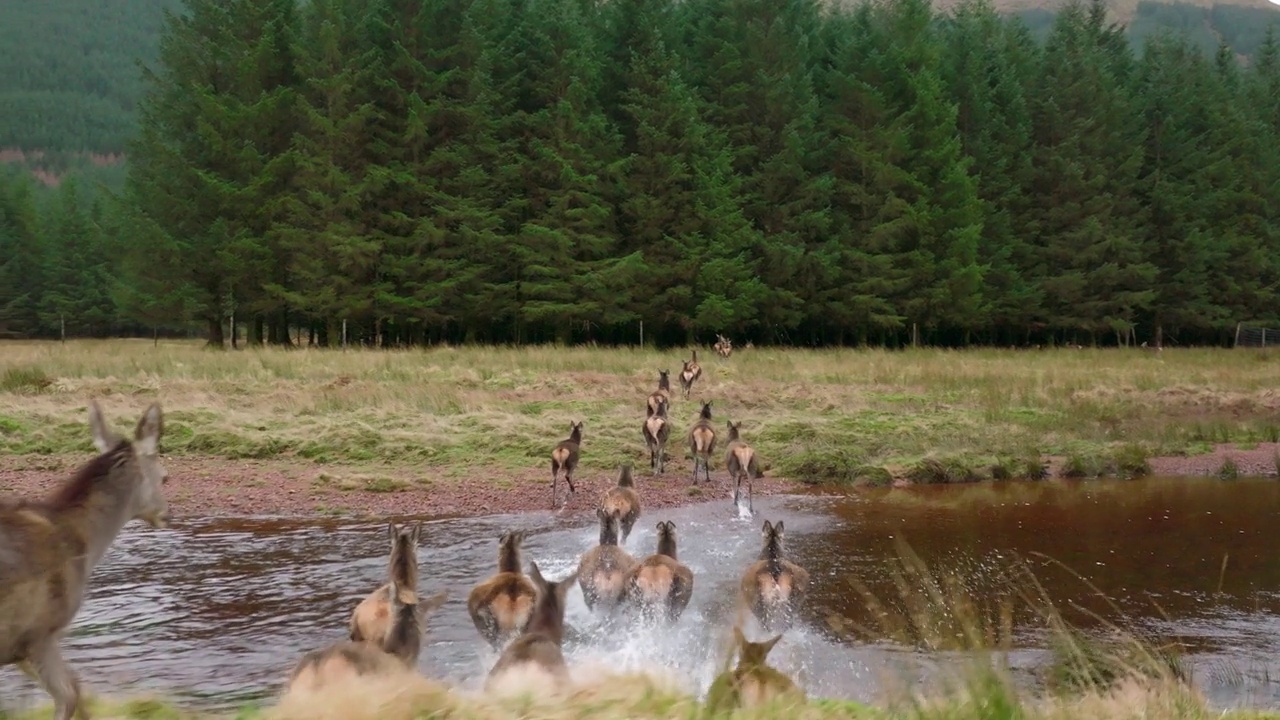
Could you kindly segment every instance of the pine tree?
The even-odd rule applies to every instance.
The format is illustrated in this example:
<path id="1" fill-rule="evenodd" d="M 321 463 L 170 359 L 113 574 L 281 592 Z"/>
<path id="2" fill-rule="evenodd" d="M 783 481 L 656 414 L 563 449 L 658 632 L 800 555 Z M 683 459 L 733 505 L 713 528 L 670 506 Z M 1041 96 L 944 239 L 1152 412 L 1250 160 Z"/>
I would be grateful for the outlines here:
<path id="1" fill-rule="evenodd" d="M 41 244 L 36 211 L 30 182 L 24 178 L 7 179 L 0 176 L 0 334 L 35 335 L 43 331 L 39 314 L 40 304 L 44 289 L 44 252 Z"/>

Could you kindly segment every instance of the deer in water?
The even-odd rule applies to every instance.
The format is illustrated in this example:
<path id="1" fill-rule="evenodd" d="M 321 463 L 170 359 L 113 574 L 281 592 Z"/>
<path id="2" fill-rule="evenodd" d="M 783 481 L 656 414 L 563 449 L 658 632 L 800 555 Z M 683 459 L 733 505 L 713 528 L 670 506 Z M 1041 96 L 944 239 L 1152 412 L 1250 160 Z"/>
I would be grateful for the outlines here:
<path id="1" fill-rule="evenodd" d="M 784 558 L 784 523 L 780 520 L 775 525 L 766 520 L 762 528 L 763 546 L 757 561 L 748 567 L 741 579 L 739 597 L 741 606 L 748 607 L 767 632 L 783 632 L 793 624 L 796 613 L 803 604 L 807 594 L 809 575 L 804 568 Z"/>
<path id="2" fill-rule="evenodd" d="M 657 390 L 650 394 L 647 399 L 648 414 L 657 414 L 661 412 L 665 414 L 666 410 L 670 403 L 670 393 L 669 370 L 659 370 L 659 377 Z"/>
<path id="3" fill-rule="evenodd" d="M 551 467 L 553 475 L 552 492 L 552 510 L 556 509 L 557 485 L 559 476 L 563 472 L 568 489 L 565 500 L 566 505 L 576 490 L 572 480 L 572 475 L 578 464 L 583 422 L 572 422 L 570 436 L 556 445 L 551 454 Z"/>
<path id="4" fill-rule="evenodd" d="M 491 670 L 486 680 L 486 690 L 492 689 L 494 681 L 504 673 L 521 666 L 533 666 L 549 674 L 555 684 L 560 685 L 568 681 L 568 669 L 562 651 L 562 645 L 565 632 L 564 619 L 567 594 L 577 577 L 577 571 L 556 583 L 545 580 L 535 561 L 530 566 L 529 576 L 537 588 L 537 601 L 526 629 L 504 651 Z"/>
<path id="5" fill-rule="evenodd" d="M 629 574 L 626 581 L 626 596 L 628 601 L 636 605 L 646 614 L 652 614 L 656 608 L 662 607 L 668 622 L 676 622 L 689 603 L 693 589 L 693 572 L 677 558 L 676 526 L 672 522 L 664 521 L 657 524 L 657 552 L 641 561 Z"/>
<path id="6" fill-rule="evenodd" d="M 621 466 L 616 486 L 606 491 L 602 497 L 600 509 L 609 514 L 616 514 L 620 520 L 620 541 L 624 545 L 641 512 L 641 505 L 639 496 L 636 490 L 632 474 L 632 467 L 629 463 Z"/>
<path id="7" fill-rule="evenodd" d="M 698 467 L 702 467 L 708 482 L 710 482 L 709 459 L 715 448 L 716 442 L 716 433 L 711 424 L 711 402 L 704 403 L 698 419 L 691 428 L 688 435 L 688 439 L 694 460 L 693 475 L 693 485 L 698 483 Z"/>
<path id="8" fill-rule="evenodd" d="M 691 352 L 691 360 L 682 362 L 682 369 L 679 378 L 684 398 L 688 400 L 693 383 L 701 377 L 702 371 L 701 367 L 697 361 L 697 352 L 694 348 Z"/>
<path id="9" fill-rule="evenodd" d="M 781 638 L 781 634 L 761 643 L 748 642 L 739 626 L 734 626 L 734 648 L 738 655 L 738 666 L 732 671 L 727 670 L 719 675 L 708 689 L 707 708 L 713 712 L 730 712 L 737 708 L 751 708 L 785 697 L 797 704 L 806 703 L 806 696 L 787 675 L 766 664 L 766 656 Z"/>
<path id="10" fill-rule="evenodd" d="M 651 471 L 659 476 L 665 472 L 665 447 L 668 441 L 671 430 L 666 404 L 662 404 L 656 412 L 651 407 L 641 429 L 651 458 Z"/>
<path id="11" fill-rule="evenodd" d="M 623 599 L 626 577 L 635 564 L 635 559 L 618 545 L 620 520 L 618 515 L 599 508 L 596 513 L 600 524 L 599 544 L 583 554 L 576 574 L 588 609 L 593 610 L 599 605 L 610 611 Z"/>
<path id="12" fill-rule="evenodd" d="M 728 424 L 728 438 L 726 454 L 726 466 L 734 485 L 734 505 L 739 506 L 742 484 L 745 479 L 747 486 L 748 508 L 750 512 L 754 514 L 753 505 L 752 479 L 760 477 L 758 457 L 754 449 L 740 439 L 740 428 L 741 422 L 735 423 L 731 421 Z"/>
<path id="13" fill-rule="evenodd" d="M 162 489 L 169 477 L 159 457 L 159 442 L 164 428 L 161 406 L 152 403 L 139 419 L 132 440 L 123 439 L 108 426 L 96 401 L 89 401 L 89 426 L 97 454 L 45 500 L 0 500 L 0 666 L 14 664 L 43 687 L 53 699 L 55 720 L 69 720 L 72 716 L 89 717 L 81 698 L 80 680 L 62 656 L 59 644 L 83 603 L 91 573 L 109 549 L 125 523 L 138 519 L 157 529 L 169 526 L 168 504 Z"/>
<path id="14" fill-rule="evenodd" d="M 727 338 L 717 332 L 717 341 L 713 347 L 717 354 L 723 358 L 729 358 L 732 352 L 732 342 Z"/>
<path id="15" fill-rule="evenodd" d="M 499 541 L 497 573 L 474 588 L 468 596 L 468 611 L 477 629 L 496 651 L 506 640 L 524 631 L 532 616 L 537 598 L 537 587 L 522 571 L 521 546 L 525 538 L 525 532 L 513 531 L 502 535 Z"/>
<path id="16" fill-rule="evenodd" d="M 349 640 L 357 642 L 368 642 L 397 657 L 410 666 L 416 664 L 420 652 L 422 627 L 427 614 L 443 604 L 447 596 L 443 591 L 420 601 L 417 594 L 418 561 L 416 553 L 421 531 L 420 522 L 409 528 L 398 528 L 389 522 L 387 530 L 391 546 L 386 582 L 363 599 L 353 611 L 349 625 Z"/>

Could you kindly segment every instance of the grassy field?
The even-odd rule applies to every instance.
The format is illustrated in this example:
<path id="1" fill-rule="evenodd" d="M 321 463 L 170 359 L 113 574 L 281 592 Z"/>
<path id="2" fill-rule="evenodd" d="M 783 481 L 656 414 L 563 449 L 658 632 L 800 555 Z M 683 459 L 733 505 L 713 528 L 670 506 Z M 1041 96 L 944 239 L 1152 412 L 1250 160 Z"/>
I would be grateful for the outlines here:
<path id="1" fill-rule="evenodd" d="M 718 428 L 725 420 L 743 421 L 744 438 L 756 445 L 770 474 L 808 482 L 884 482 L 891 476 L 928 482 L 1035 474 L 1042 456 L 1067 457 L 1066 466 L 1083 475 L 1141 472 L 1146 456 L 1206 453 L 1214 444 L 1280 441 L 1280 396 L 1275 389 L 1276 357 L 1250 350 L 1125 350 L 821 351 L 757 349 L 736 352 L 728 361 L 702 352 L 704 375 L 685 402 L 675 380 L 687 352 L 574 348 L 445 348 L 385 351 L 277 350 L 209 351 L 196 342 L 108 341 L 0 343 L 0 452 L 11 454 L 83 454 L 91 449 L 85 427 L 85 402 L 91 396 L 106 397 L 107 412 L 121 427 L 129 427 L 145 402 L 158 398 L 166 407 L 165 451 L 172 454 L 236 458 L 290 457 L 323 463 L 432 467 L 448 478 L 545 468 L 550 447 L 567 434 L 570 420 L 585 420 L 584 451 L 603 467 L 622 462 L 648 463 L 640 430 L 646 394 L 655 387 L 658 368 L 672 374 L 675 460 L 685 457 L 683 437 L 702 400 L 712 400 Z"/>

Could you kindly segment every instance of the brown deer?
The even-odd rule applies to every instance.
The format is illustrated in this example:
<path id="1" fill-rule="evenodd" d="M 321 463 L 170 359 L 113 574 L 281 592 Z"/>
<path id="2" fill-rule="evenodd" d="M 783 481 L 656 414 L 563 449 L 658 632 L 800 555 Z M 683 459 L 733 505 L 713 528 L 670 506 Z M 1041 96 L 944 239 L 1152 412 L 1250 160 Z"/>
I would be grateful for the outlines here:
<path id="1" fill-rule="evenodd" d="M 287 679 L 285 695 L 317 691 L 329 685 L 356 677 L 369 677 L 376 676 L 389 677 L 415 672 L 403 660 L 382 650 L 372 643 L 344 640 L 323 648 L 307 652 L 297 663 Z"/>
<path id="2" fill-rule="evenodd" d="M 684 398 L 688 400 L 693 383 L 701 377 L 702 371 L 701 367 L 697 361 L 697 351 L 693 348 L 690 361 L 683 361 L 682 368 L 679 378 Z"/>
<path id="3" fill-rule="evenodd" d="M 784 558 L 784 522 L 779 520 L 775 525 L 766 520 L 762 528 L 763 546 L 758 560 L 749 566 L 742 577 L 740 585 L 740 603 L 750 610 L 767 632 L 783 632 L 793 624 L 795 616 L 806 598 L 810 575 L 804 568 Z"/>
<path id="4" fill-rule="evenodd" d="M 599 508 L 596 513 L 600 523 L 599 544 L 583 554 L 576 574 L 588 609 L 593 610 L 599 605 L 607 610 L 613 610 L 624 597 L 626 576 L 635 566 L 635 559 L 618 545 L 620 520 L 618 515 Z"/>
<path id="5" fill-rule="evenodd" d="M 671 429 L 666 404 L 662 404 L 656 413 L 651 407 L 641 430 L 650 453 L 651 463 L 651 471 L 659 476 L 665 472 L 665 448 L 670 436 Z"/>
<path id="6" fill-rule="evenodd" d="M 670 403 L 670 395 L 669 370 L 659 370 L 659 378 L 657 390 L 650 394 L 647 399 L 647 405 L 649 414 L 657 414 L 661 412 L 665 413 L 666 409 Z"/>
<path id="7" fill-rule="evenodd" d="M 499 541 L 497 571 L 495 575 L 473 588 L 468 598 L 468 611 L 477 629 L 496 651 L 510 638 L 524 631 L 532 615 L 537 598 L 537 587 L 521 570 L 522 564 L 521 547 L 526 536 L 523 531 L 512 531 L 502 535 Z"/>
<path id="8" fill-rule="evenodd" d="M 796 704 L 806 703 L 806 696 L 788 676 L 766 664 L 766 656 L 781 638 L 781 634 L 761 643 L 748 642 L 740 628 L 734 626 L 734 643 L 738 656 L 737 666 L 733 671 L 726 670 L 715 679 L 708 690 L 706 705 L 712 713 L 729 712 L 737 708 L 752 708 L 784 697 Z"/>
<path id="9" fill-rule="evenodd" d="M 487 690 L 492 688 L 494 680 L 506 672 L 521 666 L 535 666 L 550 674 L 558 684 L 568 681 L 568 669 L 561 649 L 565 632 L 564 619 L 567 595 L 578 575 L 577 571 L 556 583 L 545 580 L 535 561 L 530 566 L 529 576 L 537 588 L 537 601 L 527 627 L 504 651 L 490 671 L 485 684 Z"/>
<path id="10" fill-rule="evenodd" d="M 621 466 L 616 486 L 607 490 L 602 497 L 600 508 L 609 514 L 616 514 L 620 520 L 620 543 L 625 544 L 635 523 L 641 514 L 641 502 L 634 483 L 631 464 L 625 464 Z"/>
<path id="11" fill-rule="evenodd" d="M 723 358 L 729 358 L 732 352 L 732 342 L 724 336 L 717 333 L 717 341 L 713 347 L 717 354 Z"/>
<path id="12" fill-rule="evenodd" d="M 698 419 L 690 429 L 688 437 L 694 461 L 693 476 L 693 485 L 698 483 L 698 467 L 702 467 L 708 482 L 710 482 L 709 459 L 715 449 L 716 441 L 716 433 L 711 424 L 711 402 L 704 402 Z"/>
<path id="13" fill-rule="evenodd" d="M 552 494 L 552 510 L 556 509 L 557 485 L 559 477 L 562 471 L 569 490 L 565 498 L 565 505 L 576 491 L 572 479 L 572 475 L 578 464 L 583 422 L 572 422 L 570 437 L 558 443 L 553 450 L 551 456 L 551 466 L 553 475 Z"/>
<path id="14" fill-rule="evenodd" d="M 387 530 L 391 546 L 388 569 L 388 581 L 365 597 L 354 609 L 349 624 L 349 640 L 356 642 L 369 642 L 411 666 L 416 664 L 420 651 L 423 626 L 427 614 L 443 604 L 448 595 L 443 591 L 420 601 L 417 592 L 418 561 L 416 553 L 422 526 L 418 523 L 409 528 L 398 528 L 389 522 Z"/>
<path id="15" fill-rule="evenodd" d="M 657 552 L 640 562 L 627 577 L 626 588 L 627 600 L 640 608 L 643 613 L 651 615 L 657 607 L 662 607 L 669 622 L 676 622 L 689 603 L 693 589 L 693 572 L 677 558 L 676 526 L 672 522 L 664 521 L 657 524 Z"/>
<path id="16" fill-rule="evenodd" d="M 740 439 L 740 428 L 741 422 L 735 423 L 731 421 L 728 424 L 728 438 L 726 454 L 726 467 L 734 484 L 734 505 L 738 506 L 740 501 L 741 485 L 745 479 L 747 485 L 748 509 L 754 515 L 753 503 L 752 479 L 760 477 L 758 457 L 754 449 Z"/>
<path id="17" fill-rule="evenodd" d="M 159 442 L 164 428 L 161 406 L 152 403 L 139 419 L 131 442 L 109 428 L 96 401 L 89 401 L 89 424 L 97 454 L 45 500 L 0 500 L 0 666 L 14 664 L 43 687 L 53 700 L 55 720 L 69 720 L 73 715 L 87 719 L 78 676 L 63 658 L 59 644 L 83 603 L 91 573 L 109 549 L 125 523 L 140 519 L 155 529 L 169 526 L 168 504 L 162 489 L 169 477 L 159 458 Z"/>

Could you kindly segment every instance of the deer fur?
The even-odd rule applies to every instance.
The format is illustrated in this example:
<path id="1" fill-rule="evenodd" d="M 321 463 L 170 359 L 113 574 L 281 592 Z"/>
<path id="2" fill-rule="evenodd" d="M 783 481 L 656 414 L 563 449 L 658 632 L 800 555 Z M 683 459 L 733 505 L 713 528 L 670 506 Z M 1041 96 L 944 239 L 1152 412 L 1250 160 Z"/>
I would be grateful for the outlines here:
<path id="1" fill-rule="evenodd" d="M 795 704 L 805 704 L 806 694 L 786 675 L 766 664 L 766 656 L 781 638 L 781 634 L 761 643 L 748 642 L 740 628 L 735 626 L 733 631 L 735 649 L 738 655 L 737 667 L 731 671 L 726 670 L 713 681 L 707 696 L 707 708 L 713 712 L 728 712 L 738 708 L 754 708 L 766 703 L 785 698 Z"/>
<path id="2" fill-rule="evenodd" d="M 571 477 L 578 464 L 583 424 L 582 422 L 572 422 L 570 437 L 558 443 L 553 450 L 551 456 L 551 467 L 553 475 L 552 492 L 552 510 L 556 509 L 557 489 L 558 478 L 562 472 L 569 489 L 565 499 L 566 505 L 576 490 Z"/>
<path id="3" fill-rule="evenodd" d="M 691 352 L 691 360 L 682 362 L 682 369 L 679 378 L 684 398 L 688 400 L 693 383 L 701 377 L 702 371 L 701 367 L 697 361 L 697 352 L 694 348 Z"/>
<path id="4" fill-rule="evenodd" d="M 657 524 L 657 552 L 636 565 L 627 577 L 626 586 L 627 600 L 640 608 L 643 614 L 652 614 L 660 607 L 668 622 L 676 622 L 687 606 L 692 595 L 694 580 L 692 571 L 677 559 L 676 526 L 672 522 L 664 521 Z"/>
<path id="5" fill-rule="evenodd" d="M 731 480 L 734 484 L 734 505 L 739 506 L 742 484 L 746 481 L 749 512 L 754 513 L 753 504 L 753 490 L 751 480 L 760 476 L 757 454 L 753 448 L 740 439 L 740 428 L 741 422 L 735 423 L 731 421 L 728 424 L 728 439 L 726 453 L 726 466 Z"/>
<path id="6" fill-rule="evenodd" d="M 443 591 L 420 601 L 417 591 L 418 562 L 416 554 L 422 527 L 419 522 L 411 527 L 399 528 L 389 522 L 387 529 L 391 547 L 386 582 L 363 599 L 352 612 L 349 625 L 349 640 L 356 642 L 369 642 L 410 665 L 416 664 L 421 649 L 421 636 L 427 614 L 443 604 L 448 595 Z"/>
<path id="7" fill-rule="evenodd" d="M 651 407 L 641 430 L 650 454 L 651 470 L 656 476 L 665 473 L 665 448 L 670 436 L 671 429 L 666 404 L 662 404 L 656 412 Z"/>
<path id="8" fill-rule="evenodd" d="M 624 464 L 620 468 L 616 486 L 607 490 L 602 497 L 600 508 L 608 514 L 615 514 L 619 517 L 620 527 L 620 543 L 624 545 L 635 523 L 641 515 L 641 502 L 632 475 L 632 464 Z"/>
<path id="9" fill-rule="evenodd" d="M 382 650 L 373 643 L 345 640 L 307 653 L 302 657 L 291 672 L 286 683 L 285 695 L 318 691 L 327 686 L 358 677 L 387 677 L 414 672 L 402 660 Z"/>
<path id="10" fill-rule="evenodd" d="M 732 342 L 724 336 L 717 333 L 717 341 L 713 348 L 721 358 L 729 358 L 732 352 Z"/>
<path id="11" fill-rule="evenodd" d="M 709 459 L 715 449 L 716 441 L 716 433 L 711 424 L 711 402 L 705 402 L 701 410 L 699 418 L 690 429 L 688 439 L 694 461 L 693 474 L 693 482 L 696 486 L 698 479 L 698 469 L 700 465 L 703 469 L 707 480 L 710 483 Z"/>
<path id="12" fill-rule="evenodd" d="M 468 596 L 468 611 L 479 633 L 495 650 L 499 650 L 505 642 L 525 630 L 532 616 L 537 600 L 537 586 L 521 571 L 522 563 L 521 547 L 526 536 L 521 530 L 503 533 L 499 540 L 497 573 L 474 588 Z"/>
<path id="13" fill-rule="evenodd" d="M 0 666 L 15 664 L 53 698 L 55 720 L 89 716 L 82 701 L 79 677 L 62 656 L 60 642 L 82 606 L 92 572 L 110 548 L 124 524 L 140 519 L 155 529 L 169 526 L 169 507 L 163 489 L 169 477 L 159 457 L 159 442 L 163 432 L 163 413 L 158 403 L 149 406 L 137 423 L 132 441 L 120 437 L 107 425 L 97 401 L 89 401 L 89 425 L 97 454 L 45 500 L 0 500 Z"/>
<path id="14" fill-rule="evenodd" d="M 669 406 L 671 389 L 669 379 L 669 370 L 658 370 L 659 377 L 657 390 L 650 394 L 647 399 L 648 414 L 656 414 L 661 411 L 665 413 L 665 408 Z"/>
<path id="15" fill-rule="evenodd" d="M 751 564 L 742 576 L 740 584 L 740 604 L 748 608 L 767 632 L 782 632 L 790 628 L 807 595 L 810 575 L 804 568 L 784 558 L 784 523 L 780 520 L 775 525 L 766 520 L 762 528 L 763 546 L 757 561 Z"/>
<path id="16" fill-rule="evenodd" d="M 486 690 L 491 689 L 494 681 L 504 673 L 521 666 L 534 666 L 549 674 L 554 682 L 559 685 L 568 681 L 568 670 L 562 650 L 565 629 L 564 618 L 567 595 L 578 575 L 577 571 L 557 582 L 550 582 L 543 577 L 536 563 L 530 563 L 529 577 L 537 588 L 537 601 L 527 627 L 503 652 L 491 670 L 486 681 Z"/>
<path id="17" fill-rule="evenodd" d="M 600 525 L 599 544 L 583 554 L 576 574 L 588 609 L 594 610 L 598 605 L 607 610 L 613 610 L 624 597 L 626 576 L 635 566 L 635 559 L 618 545 L 620 521 L 619 515 L 598 508 L 597 515 Z"/>

